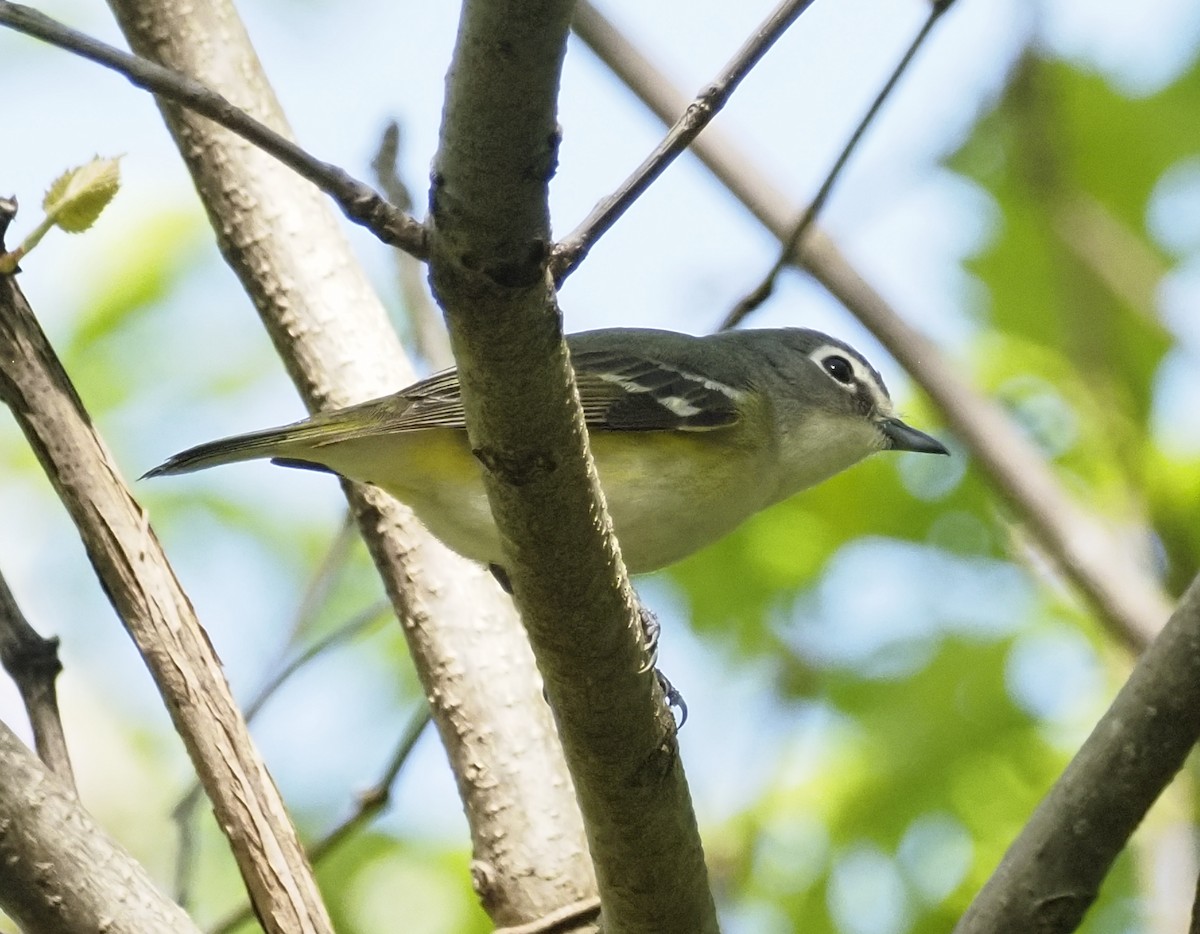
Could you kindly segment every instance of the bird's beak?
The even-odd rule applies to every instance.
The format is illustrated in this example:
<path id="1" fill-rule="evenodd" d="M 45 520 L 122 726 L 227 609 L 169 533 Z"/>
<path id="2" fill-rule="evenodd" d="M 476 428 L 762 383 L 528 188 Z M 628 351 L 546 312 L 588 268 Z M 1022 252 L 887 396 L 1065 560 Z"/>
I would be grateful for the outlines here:
<path id="1" fill-rule="evenodd" d="M 943 444 L 931 436 L 911 427 L 898 418 L 883 418 L 877 422 L 878 428 L 888 441 L 889 449 L 923 453 L 949 455 L 949 451 Z"/>

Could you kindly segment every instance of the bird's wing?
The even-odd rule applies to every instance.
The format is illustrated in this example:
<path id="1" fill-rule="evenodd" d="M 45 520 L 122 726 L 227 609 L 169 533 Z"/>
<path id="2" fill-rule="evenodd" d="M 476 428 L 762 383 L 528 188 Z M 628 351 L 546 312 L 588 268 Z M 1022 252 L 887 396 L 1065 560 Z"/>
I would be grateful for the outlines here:
<path id="1" fill-rule="evenodd" d="M 394 398 L 399 402 L 404 403 L 403 407 L 396 407 L 393 424 L 388 425 L 388 430 L 402 431 L 427 428 L 465 429 L 465 419 L 457 370 L 449 369 L 433 375 L 407 388 Z"/>
<path id="2" fill-rule="evenodd" d="M 661 430 L 704 431 L 731 426 L 739 420 L 738 403 L 740 391 L 692 372 L 685 368 L 628 351 L 584 350 L 572 354 L 585 420 L 589 427 L 625 431 Z"/>
<path id="3" fill-rule="evenodd" d="M 731 426 L 739 420 L 738 403 L 741 391 L 668 363 L 625 350 L 580 350 L 571 354 L 586 424 L 591 428 L 621 431 L 705 431 Z M 465 423 L 457 370 L 446 370 L 409 387 L 397 396 L 365 404 L 362 408 L 371 407 L 375 430 L 403 431 L 427 428 L 464 429 Z"/>

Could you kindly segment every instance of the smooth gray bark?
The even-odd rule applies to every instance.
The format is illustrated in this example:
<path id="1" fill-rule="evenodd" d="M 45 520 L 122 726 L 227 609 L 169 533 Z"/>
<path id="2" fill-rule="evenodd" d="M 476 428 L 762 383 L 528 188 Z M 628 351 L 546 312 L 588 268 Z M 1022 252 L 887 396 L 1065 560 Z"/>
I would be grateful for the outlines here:
<path id="1" fill-rule="evenodd" d="M 669 717 L 639 641 L 637 611 L 590 459 L 548 268 L 549 221 L 546 196 L 557 158 L 556 102 L 561 61 L 573 4 L 567 0 L 466 0 L 452 63 L 431 201 L 431 280 L 445 309 L 459 366 L 471 445 L 485 469 L 490 504 L 505 546 L 506 567 L 543 676 L 585 820 L 607 931 L 704 934 L 718 927 L 695 820 Z"/>
<path id="2" fill-rule="evenodd" d="M 142 866 L 102 830 L 77 800 L 72 790 L 55 777 L 8 728 L 0 721 L 0 907 L 28 934 L 190 934 L 200 934 L 185 912 L 155 887 Z"/>

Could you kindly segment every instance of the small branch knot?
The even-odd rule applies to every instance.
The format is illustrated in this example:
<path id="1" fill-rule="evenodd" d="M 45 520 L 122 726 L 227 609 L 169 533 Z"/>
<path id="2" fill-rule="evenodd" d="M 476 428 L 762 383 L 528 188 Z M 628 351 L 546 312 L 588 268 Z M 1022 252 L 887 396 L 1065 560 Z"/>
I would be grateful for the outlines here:
<path id="1" fill-rule="evenodd" d="M 553 457 L 543 452 L 517 453 L 499 451 L 493 448 L 484 447 L 473 449 L 473 454 L 488 472 L 510 486 L 521 487 L 537 481 L 557 470 L 557 464 Z"/>
<path id="2" fill-rule="evenodd" d="M 485 907 L 493 903 L 496 896 L 496 872 L 493 866 L 486 860 L 475 859 L 471 861 L 470 870 L 472 886 L 481 903 Z"/>

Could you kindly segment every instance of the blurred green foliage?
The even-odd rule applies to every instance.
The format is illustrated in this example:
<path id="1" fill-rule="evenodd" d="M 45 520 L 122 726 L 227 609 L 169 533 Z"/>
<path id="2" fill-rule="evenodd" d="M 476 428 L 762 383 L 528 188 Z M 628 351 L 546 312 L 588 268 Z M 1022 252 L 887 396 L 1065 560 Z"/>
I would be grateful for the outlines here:
<path id="1" fill-rule="evenodd" d="M 669 572 L 704 637 L 776 672 L 776 690 L 829 710 L 837 720 L 828 751 L 799 780 L 782 773 L 766 793 L 718 832 L 709 847 L 723 897 L 739 930 L 827 932 L 944 932 L 950 929 L 1069 757 L 1073 745 L 1117 683 L 1103 665 L 1109 637 L 1059 593 L 1041 586 L 1031 605 L 1010 589 L 981 587 L 967 598 L 991 604 L 1010 624 L 983 631 L 958 631 L 913 594 L 945 586 L 946 560 L 1021 561 L 1006 528 L 1011 519 L 964 452 L 955 451 L 959 464 L 879 457 L 756 518 L 729 538 Z M 982 286 L 987 306 L 972 311 L 974 383 L 1004 404 L 1052 462 L 1073 494 L 1130 534 L 1178 593 L 1195 574 L 1200 543 L 1200 467 L 1194 454 L 1167 452 L 1154 432 L 1156 378 L 1166 353 L 1179 342 L 1162 320 L 1157 289 L 1176 259 L 1147 232 L 1150 201 L 1165 172 L 1197 155 L 1194 115 L 1200 111 L 1200 69 L 1194 68 L 1163 91 L 1137 100 L 1123 96 L 1100 76 L 1029 51 L 1016 66 L 1003 93 L 945 164 L 985 192 L 992 208 L 991 237 L 966 267 Z M 1093 648 L 1078 659 L 1108 686 L 1050 716 L 1024 703 L 1013 656 L 1021 633 L 1051 632 L 1066 615 Z M 846 618 L 842 609 L 854 587 L 886 590 L 879 613 L 898 603 L 925 617 L 911 621 L 903 645 L 881 639 L 848 660 L 806 651 L 804 629 L 840 629 L 862 639 L 861 620 Z M 1124 854 L 1081 930 L 1098 933 L 1140 930 L 1136 859 Z M 838 591 L 843 607 L 823 593 L 840 559 L 866 536 L 912 544 L 924 558 L 906 579 L 890 574 L 883 557 L 856 563 L 860 573 Z M 1052 680 L 1065 675 L 1049 657 L 1023 677 Z M 898 673 L 878 674 L 880 651 L 909 658 Z M 846 899 L 845 878 L 855 878 L 860 901 Z M 850 600 L 849 608 L 873 611 L 871 601 Z"/>

